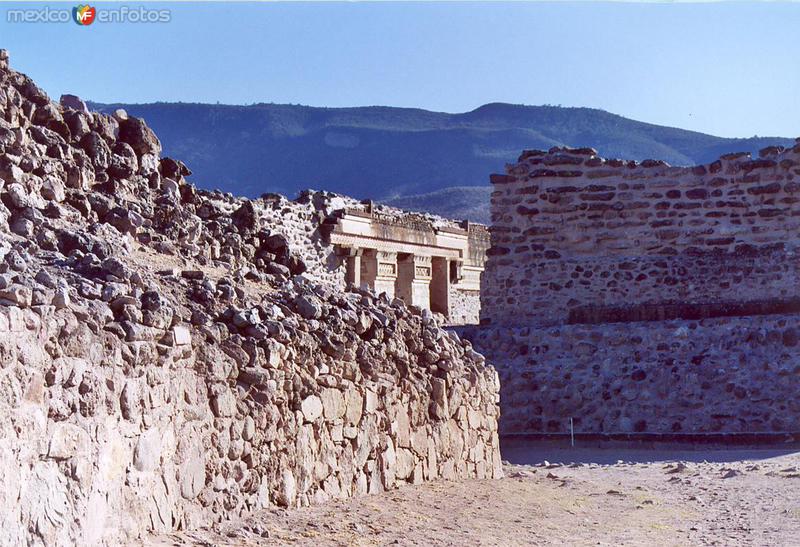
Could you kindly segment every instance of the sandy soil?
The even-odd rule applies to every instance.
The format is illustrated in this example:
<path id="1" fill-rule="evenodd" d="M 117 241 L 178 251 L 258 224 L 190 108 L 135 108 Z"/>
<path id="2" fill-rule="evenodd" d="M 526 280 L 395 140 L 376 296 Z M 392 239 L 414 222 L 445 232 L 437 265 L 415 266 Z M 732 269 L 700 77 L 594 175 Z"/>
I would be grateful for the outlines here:
<path id="1" fill-rule="evenodd" d="M 402 545 L 512 546 L 521 545 L 717 545 L 800 546 L 800 451 L 786 448 L 743 450 L 698 450 L 564 449 L 525 445 L 506 448 L 503 454 L 513 462 L 505 465 L 506 479 L 457 483 L 443 481 L 297 510 L 269 510 L 240 521 L 225 523 L 213 529 L 150 538 L 145 544 L 151 546 L 227 545 L 245 546 L 264 545 L 357 546 Z"/>

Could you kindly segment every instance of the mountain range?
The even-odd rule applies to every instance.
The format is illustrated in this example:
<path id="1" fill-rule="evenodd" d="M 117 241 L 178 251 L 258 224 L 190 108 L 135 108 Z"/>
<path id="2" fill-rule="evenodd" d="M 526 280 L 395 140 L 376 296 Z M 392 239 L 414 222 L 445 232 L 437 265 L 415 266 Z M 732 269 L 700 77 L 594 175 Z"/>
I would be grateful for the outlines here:
<path id="1" fill-rule="evenodd" d="M 161 138 L 165 154 L 183 159 L 193 171 L 192 180 L 200 186 L 252 197 L 271 191 L 292 196 L 306 188 L 330 190 L 363 199 L 369 198 L 399 206 L 478 221 L 488 222 L 488 174 L 501 171 L 506 163 L 515 161 L 523 149 L 563 146 L 592 146 L 603 156 L 630 159 L 661 159 L 678 166 L 709 162 L 726 152 L 755 151 L 769 145 L 792 145 L 795 140 L 777 137 L 725 138 L 637 121 L 596 109 L 490 103 L 469 112 L 453 114 L 416 109 L 377 106 L 345 108 L 329 108 L 276 104 L 232 105 L 180 103 L 120 104 L 90 103 L 95 110 L 110 111 L 122 107 L 134 116 L 143 117 Z"/>

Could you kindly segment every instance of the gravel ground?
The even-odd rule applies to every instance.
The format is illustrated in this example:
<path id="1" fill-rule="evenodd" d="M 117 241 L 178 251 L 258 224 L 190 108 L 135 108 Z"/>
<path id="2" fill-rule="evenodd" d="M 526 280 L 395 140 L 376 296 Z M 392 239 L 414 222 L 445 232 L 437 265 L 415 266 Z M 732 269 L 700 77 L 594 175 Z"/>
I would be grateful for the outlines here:
<path id="1" fill-rule="evenodd" d="M 149 538 L 143 545 L 154 546 L 225 545 L 238 546 L 273 545 L 345 546 L 412 545 L 424 546 L 615 545 L 641 545 L 800 546 L 800 451 L 780 447 L 765 449 L 606 448 L 561 449 L 553 446 L 521 444 L 504 448 L 506 478 L 499 480 L 478 480 L 458 483 L 443 481 L 296 510 L 265 510 L 247 519 L 223 524 L 212 529 Z"/>

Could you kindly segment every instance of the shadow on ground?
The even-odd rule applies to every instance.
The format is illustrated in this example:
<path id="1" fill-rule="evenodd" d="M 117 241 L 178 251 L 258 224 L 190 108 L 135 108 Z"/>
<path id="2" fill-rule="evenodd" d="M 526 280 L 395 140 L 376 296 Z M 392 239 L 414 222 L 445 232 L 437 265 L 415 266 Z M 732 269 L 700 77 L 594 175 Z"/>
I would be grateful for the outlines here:
<path id="1" fill-rule="evenodd" d="M 729 446 L 718 444 L 706 444 L 651 442 L 627 442 L 613 441 L 605 442 L 576 440 L 575 447 L 571 447 L 569 440 L 550 441 L 546 440 L 505 439 L 501 440 L 501 453 L 504 460 L 517 465 L 535 465 L 544 462 L 567 464 L 574 463 L 608 465 L 622 461 L 627 463 L 686 462 L 703 462 L 722 463 L 748 460 L 753 461 L 770 459 L 800 452 L 800 445 L 796 443 L 764 446 Z"/>

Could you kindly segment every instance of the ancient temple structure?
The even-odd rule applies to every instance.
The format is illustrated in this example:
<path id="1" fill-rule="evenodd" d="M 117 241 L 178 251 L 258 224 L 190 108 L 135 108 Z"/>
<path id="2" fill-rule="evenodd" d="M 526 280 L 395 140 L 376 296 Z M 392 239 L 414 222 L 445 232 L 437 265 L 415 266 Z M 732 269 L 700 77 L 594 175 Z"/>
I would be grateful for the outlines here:
<path id="1" fill-rule="evenodd" d="M 377 292 L 400 298 L 410 305 L 414 305 L 444 314 L 453 323 L 475 323 L 478 319 L 480 304 L 480 280 L 489 243 L 489 235 L 486 226 L 464 222 L 444 221 L 435 223 L 425 216 L 408 213 L 400 215 L 385 209 L 377 210 L 370 202 L 363 207 L 349 207 L 339 210 L 326 221 L 329 241 L 346 267 L 346 281 L 354 285 L 372 288 Z"/>

